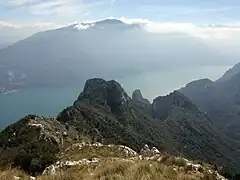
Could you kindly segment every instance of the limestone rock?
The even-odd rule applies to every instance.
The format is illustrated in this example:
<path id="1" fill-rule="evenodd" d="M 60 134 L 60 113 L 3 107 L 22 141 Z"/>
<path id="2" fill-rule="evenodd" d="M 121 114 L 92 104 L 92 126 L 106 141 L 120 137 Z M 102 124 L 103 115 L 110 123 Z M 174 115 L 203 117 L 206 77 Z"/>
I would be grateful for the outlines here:
<path id="1" fill-rule="evenodd" d="M 140 154 L 143 156 L 150 156 L 151 154 L 151 150 L 150 150 L 148 145 L 146 143 L 144 147 L 140 152 Z"/>
<path id="2" fill-rule="evenodd" d="M 83 165 L 88 165 L 96 163 L 99 163 L 100 161 L 100 159 L 96 158 L 92 158 L 94 159 L 82 159 L 78 161 L 59 161 L 52 165 L 51 165 L 44 170 L 43 175 L 47 174 L 52 175 L 56 174 L 56 172 L 62 171 L 60 170 L 66 167 L 76 166 Z"/>
<path id="3" fill-rule="evenodd" d="M 151 150 L 151 154 L 153 155 L 160 154 L 160 151 L 155 147 L 154 146 Z"/>

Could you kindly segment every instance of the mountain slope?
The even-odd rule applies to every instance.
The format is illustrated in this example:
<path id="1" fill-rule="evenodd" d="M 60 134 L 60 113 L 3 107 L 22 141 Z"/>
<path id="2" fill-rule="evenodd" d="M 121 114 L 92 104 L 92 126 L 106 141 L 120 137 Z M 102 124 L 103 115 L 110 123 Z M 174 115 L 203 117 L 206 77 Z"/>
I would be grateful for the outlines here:
<path id="1" fill-rule="evenodd" d="M 84 90 L 72 106 L 67 108 L 60 113 L 57 120 L 63 123 L 67 123 L 76 127 L 80 133 L 87 134 L 101 142 L 106 143 L 111 143 L 127 145 L 137 151 L 145 144 L 149 144 L 151 146 L 155 146 L 160 149 L 175 154 L 181 154 L 188 157 L 199 159 L 203 159 L 223 166 L 223 164 L 236 172 L 239 166 L 238 162 L 240 157 L 239 148 L 239 142 L 235 142 L 219 131 L 216 125 L 203 113 L 199 111 L 197 107 L 187 98 L 179 92 L 175 92 L 165 97 L 157 97 L 152 105 L 151 113 L 144 111 L 132 101 L 118 83 L 114 81 L 106 81 L 102 79 L 91 79 L 86 82 Z"/>
<path id="2" fill-rule="evenodd" d="M 222 77 L 215 82 L 208 80 L 201 80 L 195 81 L 190 83 L 179 91 L 184 94 L 200 107 L 200 109 L 207 113 L 211 119 L 215 122 L 217 126 L 230 136 L 238 140 L 240 133 L 240 116 L 239 111 L 240 113 L 239 103 L 240 83 L 239 79 L 240 75 L 239 63 L 232 68 L 228 70 Z"/>
<path id="3" fill-rule="evenodd" d="M 88 29 L 79 29 L 77 24 L 57 29 L 37 33 L 6 48 L 0 50 L 0 61 L 1 73 L 0 78 L 5 78 L 5 81 L 1 81 L 0 86 L 8 87 L 13 85 L 5 77 L 5 76 L 9 77 L 9 71 L 11 71 L 15 78 L 24 75 L 25 79 L 16 79 L 16 82 L 25 87 L 62 86 L 70 85 L 75 85 L 93 76 L 108 77 L 110 73 L 112 77 L 117 77 L 122 76 L 125 74 L 134 73 L 134 69 L 124 65 L 123 61 L 126 61 L 126 53 L 116 57 L 119 47 L 123 52 L 127 52 L 126 44 L 135 47 L 135 42 L 133 45 L 129 44 L 129 39 L 133 34 L 137 35 L 141 28 L 136 29 L 135 26 L 126 24 L 120 21 L 113 20 L 109 19 L 109 20 L 100 21 L 95 23 Z M 122 64 L 116 65 L 116 62 L 112 62 L 112 59 L 119 60 L 121 59 Z M 136 47 L 138 46 L 136 42 Z"/>
<path id="4" fill-rule="evenodd" d="M 42 175 L 37 177 L 38 180 L 55 179 L 64 179 L 79 180 L 84 179 L 88 180 L 111 179 L 133 180 L 140 179 L 183 180 L 189 179 L 202 180 L 208 179 L 217 180 L 226 180 L 213 166 L 203 162 L 197 162 L 186 159 L 180 157 L 176 157 L 164 154 L 154 147 L 150 150 L 147 144 L 145 145 L 141 152 L 138 153 L 126 146 L 110 144 L 111 145 L 104 145 L 100 143 L 90 143 L 82 142 L 80 143 L 72 144 L 63 151 L 58 162 L 52 164 L 45 169 Z M 8 170 L 4 171 L 0 171 L 1 178 L 6 179 L 36 179 L 33 177 L 29 177 L 29 175 L 16 169 Z"/>
<path id="5" fill-rule="evenodd" d="M 105 144 L 125 145 L 140 153 L 142 147 L 147 144 L 151 147 L 156 147 L 162 152 L 190 158 L 194 160 L 203 160 L 219 166 L 223 166 L 223 170 L 233 173 L 239 172 L 240 166 L 240 143 L 224 134 L 206 114 L 198 110 L 197 106 L 190 101 L 186 96 L 177 91 L 165 96 L 161 96 L 154 99 L 153 104 L 148 104 L 147 112 L 143 107 L 136 103 L 136 99 L 132 100 L 123 89 L 116 81 L 107 81 L 98 78 L 94 78 L 86 81 L 83 91 L 73 105 L 63 110 L 57 117 L 57 121 L 53 119 L 35 116 L 28 116 L 16 123 L 8 127 L 0 133 L 0 153 L 2 166 L 9 164 L 20 167 L 27 171 L 37 173 L 42 172 L 45 167 L 54 162 L 59 158 L 59 154 L 68 146 L 79 141 L 79 137 L 87 137 L 91 140 Z"/>
<path id="6" fill-rule="evenodd" d="M 77 140 L 78 135 L 77 131 L 73 128 L 67 128 L 52 118 L 46 117 L 40 117 L 33 115 L 29 115 L 22 119 L 16 123 L 9 126 L 0 133 L 0 168 L 7 167 L 17 167 L 21 168 L 27 172 L 36 174 L 40 173 L 48 166 L 53 163 L 57 161 L 57 153 L 61 151 L 61 149 Z"/>
<path id="7" fill-rule="evenodd" d="M 212 50 L 208 48 L 196 37 L 185 34 L 166 33 L 152 33 L 147 26 L 140 23 L 131 24 L 115 19 L 108 19 L 90 23 L 81 23 L 47 31 L 37 33 L 27 38 L 0 50 L 0 65 L 1 69 L 0 80 L 0 87 L 4 87 L 10 89 L 17 89 L 8 81 L 9 75 L 9 70 L 14 77 L 14 84 L 20 84 L 20 86 L 25 88 L 57 86 L 77 86 L 84 83 L 85 80 L 93 77 L 102 77 L 106 79 L 119 79 L 125 77 L 131 77 L 145 72 L 164 71 L 169 68 L 172 70 L 173 66 L 167 62 L 173 61 L 176 66 L 186 64 L 190 67 L 195 67 L 196 65 L 192 59 L 198 57 L 201 59 L 217 59 Z M 24 77 L 24 79 L 19 79 L 16 77 Z M 174 48 L 176 53 L 171 53 Z M 191 47 L 191 53 L 188 52 Z"/>
<path id="8" fill-rule="evenodd" d="M 163 134 L 158 131 L 158 124 L 152 124 L 150 120 L 151 118 L 133 106 L 132 102 L 126 93 L 118 83 L 114 81 L 106 81 L 102 79 L 91 79 L 86 82 L 83 92 L 79 96 L 77 101 L 75 101 L 72 107 L 69 107 L 60 113 L 57 119 L 63 123 L 68 123 L 77 127 L 80 132 L 85 133 L 95 138 L 100 142 L 120 144 L 126 145 L 139 151 L 143 144 L 148 144 L 152 146 L 156 143 L 158 144 L 158 148 L 163 149 Z M 145 133 L 145 136 L 142 134 Z"/>

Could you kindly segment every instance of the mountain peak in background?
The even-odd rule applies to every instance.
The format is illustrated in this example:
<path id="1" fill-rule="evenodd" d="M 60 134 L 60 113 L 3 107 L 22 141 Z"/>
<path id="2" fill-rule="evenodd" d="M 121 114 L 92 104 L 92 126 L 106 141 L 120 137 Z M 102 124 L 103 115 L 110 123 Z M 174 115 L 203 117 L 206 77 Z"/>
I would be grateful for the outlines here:
<path id="1" fill-rule="evenodd" d="M 143 97 L 143 96 L 140 89 L 137 89 L 133 91 L 132 96 L 132 100 L 137 103 L 137 102 L 142 103 L 146 105 L 147 105 L 151 104 L 149 100 Z"/>
<path id="2" fill-rule="evenodd" d="M 122 21 L 118 19 L 103 19 L 105 20 L 101 20 L 93 22 L 85 22 L 79 23 L 69 26 L 70 27 L 76 28 L 80 30 L 92 29 L 99 30 L 114 30 L 120 32 L 120 31 L 129 29 L 134 28 L 140 27 L 140 24 L 129 24 Z"/>

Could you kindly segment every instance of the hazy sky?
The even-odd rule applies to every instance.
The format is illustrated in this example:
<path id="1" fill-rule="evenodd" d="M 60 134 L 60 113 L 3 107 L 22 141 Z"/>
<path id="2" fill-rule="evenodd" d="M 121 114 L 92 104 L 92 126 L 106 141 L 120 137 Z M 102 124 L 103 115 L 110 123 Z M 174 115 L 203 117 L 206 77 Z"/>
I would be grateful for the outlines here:
<path id="1" fill-rule="evenodd" d="M 100 20 L 109 17 L 116 17 L 127 23 L 138 23 L 142 24 L 146 31 L 153 33 L 160 33 L 168 36 L 174 34 L 184 34 L 198 39 L 204 46 L 209 48 L 214 56 L 218 56 L 220 59 L 205 60 L 198 57 L 194 58 L 193 61 L 198 61 L 199 67 L 195 69 L 186 69 L 183 64 L 178 70 L 164 72 L 143 74 L 137 77 L 131 77 L 135 84 L 130 83 L 131 81 L 121 79 L 122 83 L 130 89 L 139 88 L 144 89 L 146 95 L 150 98 L 158 94 L 163 94 L 179 87 L 194 79 L 208 77 L 213 79 L 217 79 L 228 68 L 240 61 L 240 54 L 239 50 L 240 44 L 240 4 L 239 0 L 0 0 L 0 43 L 15 41 L 39 31 L 56 28 L 76 22 Z M 166 62 L 171 65 L 171 59 L 166 59 Z M 191 53 L 191 48 L 188 43 L 189 53 Z M 174 49 L 169 53 L 174 54 Z"/>
<path id="2" fill-rule="evenodd" d="M 0 5 L 0 16 L 2 21 L 13 22 L 40 22 L 44 23 L 48 22 L 52 23 L 68 23 L 72 21 L 91 19 L 100 19 L 109 16 L 114 16 L 118 17 L 121 16 L 144 18 L 153 20 L 174 21 L 184 21 L 198 23 L 214 23 L 233 22 L 238 21 L 240 16 L 239 12 L 240 4 L 238 0 L 166 0 L 112 0 L 1 0 Z"/>

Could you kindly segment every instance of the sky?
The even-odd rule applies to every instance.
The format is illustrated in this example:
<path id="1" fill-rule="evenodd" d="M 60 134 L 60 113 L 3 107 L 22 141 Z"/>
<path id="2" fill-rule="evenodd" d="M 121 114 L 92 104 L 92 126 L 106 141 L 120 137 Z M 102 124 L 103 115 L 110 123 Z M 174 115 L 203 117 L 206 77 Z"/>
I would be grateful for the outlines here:
<path id="1" fill-rule="evenodd" d="M 209 77 L 213 79 L 217 79 L 230 67 L 240 61 L 240 55 L 239 51 L 240 43 L 240 0 L 0 0 L 0 44 L 15 42 L 39 31 L 56 28 L 68 25 L 76 22 L 93 21 L 99 20 L 110 17 L 115 17 L 127 23 L 137 23 L 144 24 L 144 28 L 148 31 L 154 33 L 165 33 L 166 35 L 180 33 L 189 35 L 199 39 L 207 47 L 209 46 L 214 54 L 220 54 L 224 52 L 224 57 L 229 57 L 219 62 L 216 60 L 212 61 L 208 66 L 202 66 L 198 69 L 182 69 L 162 75 L 143 75 L 136 82 L 140 84 L 144 81 L 148 82 L 149 76 L 159 77 L 163 81 L 165 77 L 170 78 L 162 92 L 169 92 L 194 79 Z M 149 97 L 156 94 L 156 92 L 148 92 Z M 149 88 L 145 91 L 154 91 Z"/>
<path id="2" fill-rule="evenodd" d="M 240 16 L 240 2 L 236 0 L 167 0 L 123 0 L 0 0 L 0 21 L 11 24 L 35 24 L 36 26 L 41 24 L 45 26 L 53 24 L 65 24 L 78 21 L 100 19 L 111 16 L 114 17 L 121 17 L 149 19 L 149 20 L 160 21 L 188 22 L 200 24 L 211 24 L 234 23 L 238 23 Z"/>
<path id="3" fill-rule="evenodd" d="M 236 0 L 167 0 L 117 0 L 0 0 L 0 41 L 4 41 L 2 37 L 8 37 L 8 39 L 16 39 L 28 36 L 36 32 L 59 27 L 77 22 L 82 22 L 88 20 L 93 21 L 103 19 L 107 17 L 112 17 L 130 19 L 135 19 L 153 22 L 164 23 L 164 27 L 168 23 L 167 29 L 177 29 L 189 31 L 189 26 L 214 26 L 215 29 L 221 27 L 234 28 L 240 26 L 240 12 L 240 2 Z"/>

